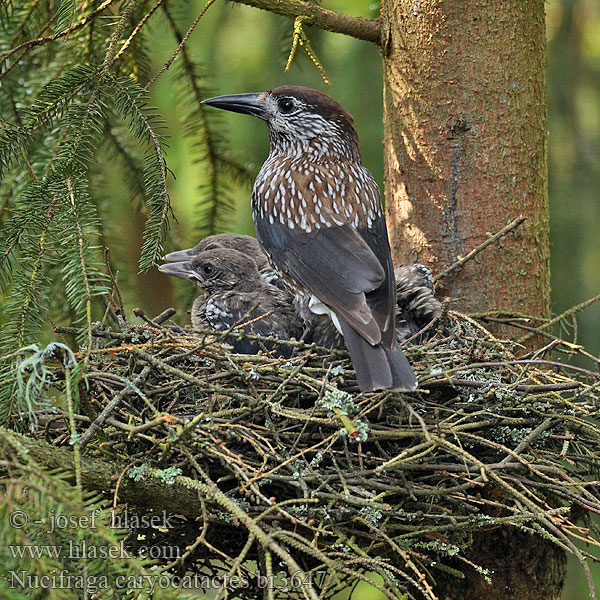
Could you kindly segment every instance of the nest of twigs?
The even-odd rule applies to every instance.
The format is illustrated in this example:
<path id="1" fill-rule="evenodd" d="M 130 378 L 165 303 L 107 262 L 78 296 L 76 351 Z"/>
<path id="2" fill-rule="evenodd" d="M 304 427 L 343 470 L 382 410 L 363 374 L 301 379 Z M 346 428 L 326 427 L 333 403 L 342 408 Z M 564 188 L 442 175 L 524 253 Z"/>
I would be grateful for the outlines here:
<path id="1" fill-rule="evenodd" d="M 584 563 L 586 554 L 573 545 L 574 536 L 594 542 L 599 538 L 593 528 L 574 526 L 583 511 L 599 512 L 598 493 L 588 475 L 598 467 L 599 429 L 588 417 L 597 413 L 599 379 L 595 373 L 565 368 L 539 353 L 517 361 L 510 343 L 497 339 L 476 321 L 449 311 L 433 326 L 435 333 L 426 343 L 404 347 L 421 383 L 418 392 L 359 394 L 347 354 L 297 343 L 292 358 L 231 354 L 226 344 L 228 334 L 195 333 L 153 323 L 116 333 L 98 328 L 87 367 L 87 385 L 80 410 L 81 447 L 88 455 L 101 445 L 131 460 L 131 474 L 140 480 L 169 472 L 167 484 L 197 491 L 198 504 L 181 516 L 178 537 L 183 556 L 168 565 L 171 572 L 217 574 L 224 577 L 231 597 L 327 598 L 362 579 L 372 581 L 387 597 L 436 598 L 435 585 L 439 577 L 462 577 L 465 571 L 479 572 L 482 578 L 494 577 L 467 552 L 473 533 L 510 526 L 539 535 L 573 553 Z M 145 534 L 160 542 L 161 535 L 174 536 L 156 531 Z M 47 434 L 56 443 L 60 434 L 49 430 Z M 232 579 L 240 576 L 246 587 Z"/>

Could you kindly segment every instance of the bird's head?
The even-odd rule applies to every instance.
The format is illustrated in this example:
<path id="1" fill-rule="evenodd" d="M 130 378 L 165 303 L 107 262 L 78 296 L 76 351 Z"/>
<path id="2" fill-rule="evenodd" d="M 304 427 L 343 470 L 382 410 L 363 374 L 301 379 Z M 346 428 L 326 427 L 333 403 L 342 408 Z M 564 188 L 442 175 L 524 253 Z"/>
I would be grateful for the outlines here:
<path id="1" fill-rule="evenodd" d="M 237 289 L 241 291 L 260 282 L 260 276 L 256 264 L 253 259 L 235 250 L 224 248 L 219 248 L 215 250 L 201 252 L 190 261 L 173 262 L 161 265 L 158 270 L 163 273 L 181 278 L 191 282 L 207 292 L 211 293 L 228 290 Z"/>
<path id="2" fill-rule="evenodd" d="M 162 258 L 166 263 L 191 261 L 196 256 L 202 253 L 211 251 L 218 254 L 223 249 L 228 249 L 235 250 L 252 258 L 256 263 L 259 270 L 267 268 L 268 264 L 266 255 L 262 252 L 256 239 L 247 235 L 226 233 L 212 235 L 203 239 L 192 248 L 176 251 L 167 254 Z"/>
<path id="3" fill-rule="evenodd" d="M 272 151 L 292 152 L 296 149 L 305 147 L 312 144 L 321 144 L 328 154 L 345 155 L 359 153 L 359 144 L 352 117 L 340 104 L 325 94 L 310 88 L 298 86 L 282 86 L 266 92 L 227 95 L 206 99 L 203 103 L 222 109 L 254 116 L 266 121 L 269 129 Z"/>

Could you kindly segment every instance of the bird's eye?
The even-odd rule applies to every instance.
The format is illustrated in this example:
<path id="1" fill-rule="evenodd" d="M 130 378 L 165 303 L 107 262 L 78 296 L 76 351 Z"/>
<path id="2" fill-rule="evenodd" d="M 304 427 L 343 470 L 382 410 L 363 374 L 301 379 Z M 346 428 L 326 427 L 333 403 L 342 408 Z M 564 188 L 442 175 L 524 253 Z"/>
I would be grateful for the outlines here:
<path id="1" fill-rule="evenodd" d="M 213 274 L 215 270 L 214 267 L 208 264 L 202 266 L 202 270 L 204 274 L 209 276 Z"/>
<path id="2" fill-rule="evenodd" d="M 282 98 L 278 100 L 278 107 L 281 113 L 288 114 L 294 109 L 294 102 L 289 98 Z"/>

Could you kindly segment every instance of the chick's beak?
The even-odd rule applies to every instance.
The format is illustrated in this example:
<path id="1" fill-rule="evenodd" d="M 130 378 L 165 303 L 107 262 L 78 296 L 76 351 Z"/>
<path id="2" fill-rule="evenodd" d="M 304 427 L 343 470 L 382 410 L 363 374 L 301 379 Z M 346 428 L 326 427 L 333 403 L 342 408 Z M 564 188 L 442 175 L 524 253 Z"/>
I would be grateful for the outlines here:
<path id="1" fill-rule="evenodd" d="M 265 113 L 264 101 L 262 101 L 263 93 L 245 93 L 241 94 L 236 94 L 219 96 L 203 100 L 202 103 L 218 108 L 234 112 L 255 116 L 264 120 L 266 118 Z"/>
<path id="2" fill-rule="evenodd" d="M 202 281 L 198 273 L 192 269 L 190 263 L 181 261 L 183 262 L 170 262 L 159 266 L 159 271 L 165 274 L 181 278 L 196 284 L 199 285 Z"/>

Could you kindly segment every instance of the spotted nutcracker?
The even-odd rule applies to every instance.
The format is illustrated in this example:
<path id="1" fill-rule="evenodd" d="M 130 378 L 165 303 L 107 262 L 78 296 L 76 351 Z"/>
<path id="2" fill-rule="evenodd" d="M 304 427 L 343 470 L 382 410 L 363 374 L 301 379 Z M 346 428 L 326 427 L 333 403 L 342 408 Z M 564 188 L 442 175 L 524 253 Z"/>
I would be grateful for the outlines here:
<path id="1" fill-rule="evenodd" d="M 273 336 L 282 340 L 301 337 L 303 324 L 292 308 L 292 299 L 290 293 L 263 281 L 260 276 L 255 262 L 252 258 L 233 249 L 220 247 L 200 253 L 188 261 L 172 262 L 159 266 L 161 272 L 191 281 L 205 292 L 194 301 L 191 312 L 192 325 L 196 329 L 214 329 L 218 331 L 225 331 L 239 324 L 235 329 L 259 336 Z M 237 340 L 232 338 L 227 342 L 232 344 L 237 353 L 256 353 L 262 344 L 247 340 Z M 278 352 L 285 356 L 291 355 L 291 348 L 287 346 L 280 346 Z M 269 349 L 273 349 L 273 344 L 263 344 Z"/>
<path id="2" fill-rule="evenodd" d="M 270 152 L 255 181 L 252 198 L 252 209 L 258 240 L 273 264 L 298 296 L 305 299 L 310 312 L 328 315 L 342 334 L 355 369 L 360 389 L 364 391 L 393 388 L 412 390 L 417 387 L 417 380 L 407 360 L 395 339 L 395 280 L 385 221 L 381 207 L 378 187 L 372 175 L 362 164 L 358 138 L 351 115 L 338 103 L 323 93 L 305 87 L 283 86 L 267 92 L 228 95 L 207 99 L 205 103 L 218 108 L 253 115 L 267 122 L 270 140 Z"/>

